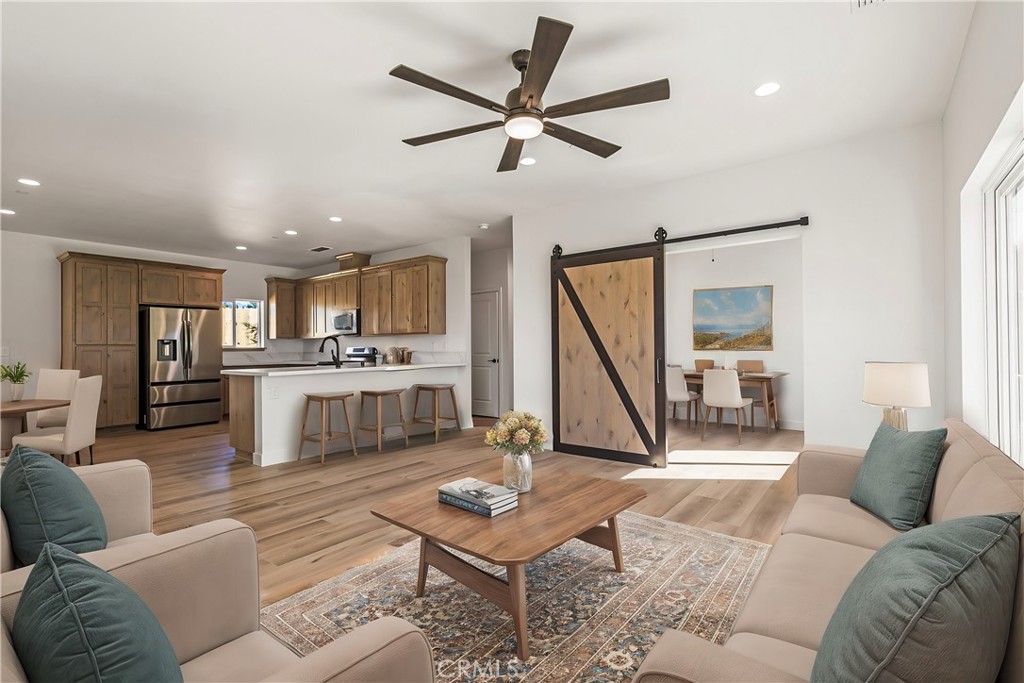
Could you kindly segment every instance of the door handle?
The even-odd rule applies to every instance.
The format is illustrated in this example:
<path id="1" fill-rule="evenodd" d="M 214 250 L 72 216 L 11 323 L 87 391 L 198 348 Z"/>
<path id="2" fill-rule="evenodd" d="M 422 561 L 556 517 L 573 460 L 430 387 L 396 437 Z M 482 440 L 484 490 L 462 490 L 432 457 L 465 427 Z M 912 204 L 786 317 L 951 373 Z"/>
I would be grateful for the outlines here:
<path id="1" fill-rule="evenodd" d="M 662 358 L 657 358 L 655 363 L 656 377 L 656 384 L 661 384 L 661 368 L 663 360 Z"/>
<path id="2" fill-rule="evenodd" d="M 489 362 L 495 364 L 499 362 L 500 361 L 496 358 L 493 358 L 488 361 Z"/>

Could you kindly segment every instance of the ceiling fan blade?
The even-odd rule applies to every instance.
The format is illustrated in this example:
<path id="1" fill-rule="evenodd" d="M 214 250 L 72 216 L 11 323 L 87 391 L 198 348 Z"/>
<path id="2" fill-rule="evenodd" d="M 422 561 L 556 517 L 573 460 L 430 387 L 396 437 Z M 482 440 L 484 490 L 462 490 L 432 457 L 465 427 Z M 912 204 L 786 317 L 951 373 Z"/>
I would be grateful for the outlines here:
<path id="1" fill-rule="evenodd" d="M 392 69 L 389 74 L 406 81 L 464 101 L 489 110 L 504 114 L 508 114 L 508 109 L 502 105 L 413 69 L 404 65 L 400 65 Z"/>
<path id="2" fill-rule="evenodd" d="M 502 127 L 503 121 L 497 121 L 469 126 L 403 140 L 407 144 L 415 146 L 441 141 L 482 131 Z"/>
<path id="3" fill-rule="evenodd" d="M 596 95 L 549 107 L 545 109 L 544 115 L 548 118 L 556 118 L 608 109 L 635 105 L 668 99 L 670 95 L 668 79 L 662 79 L 657 81 Z"/>
<path id="4" fill-rule="evenodd" d="M 567 42 L 573 26 L 564 22 L 539 16 L 522 89 L 521 105 L 526 107 L 532 98 L 532 107 L 537 107 Z"/>
<path id="5" fill-rule="evenodd" d="M 524 140 L 509 137 L 497 170 L 499 172 L 512 171 L 517 169 L 524 144 Z"/>
<path id="6" fill-rule="evenodd" d="M 606 158 L 619 151 L 622 147 L 551 122 L 545 121 L 544 133 L 557 139 L 601 157 Z"/>

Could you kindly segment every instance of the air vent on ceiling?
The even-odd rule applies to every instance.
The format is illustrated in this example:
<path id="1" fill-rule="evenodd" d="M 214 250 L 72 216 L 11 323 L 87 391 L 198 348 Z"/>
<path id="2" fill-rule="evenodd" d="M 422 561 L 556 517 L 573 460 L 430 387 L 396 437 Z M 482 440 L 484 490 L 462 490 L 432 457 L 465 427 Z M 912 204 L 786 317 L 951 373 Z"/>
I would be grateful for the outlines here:
<path id="1" fill-rule="evenodd" d="M 309 249 L 312 252 L 317 252 L 317 253 L 326 251 L 331 250 L 331 248 L 326 246 L 320 246 Z"/>

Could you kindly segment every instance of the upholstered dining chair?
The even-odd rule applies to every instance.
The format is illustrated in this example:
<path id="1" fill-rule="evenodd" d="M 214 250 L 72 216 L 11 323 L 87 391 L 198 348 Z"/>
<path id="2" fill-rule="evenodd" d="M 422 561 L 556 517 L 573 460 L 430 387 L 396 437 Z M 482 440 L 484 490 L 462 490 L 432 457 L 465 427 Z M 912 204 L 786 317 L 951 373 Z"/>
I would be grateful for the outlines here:
<path id="1" fill-rule="evenodd" d="M 667 401 L 672 404 L 672 419 L 676 419 L 677 403 L 686 403 L 686 418 L 688 428 L 691 423 L 691 411 L 694 415 L 694 425 L 700 418 L 700 394 L 688 389 L 683 368 L 679 366 L 668 366 L 666 370 L 666 391 Z"/>
<path id="2" fill-rule="evenodd" d="M 705 414 L 701 432 L 701 441 L 705 438 L 708 419 L 712 408 L 727 409 L 734 409 L 736 413 L 738 443 L 742 444 L 742 415 L 747 407 L 752 406 L 752 399 L 743 397 L 740 390 L 738 375 L 737 371 L 733 369 L 708 369 L 703 372 L 703 392 L 702 396 L 705 406 Z"/>
<path id="3" fill-rule="evenodd" d="M 736 360 L 736 368 L 738 371 L 759 373 L 765 371 L 765 368 L 763 360 Z"/>
<path id="4" fill-rule="evenodd" d="M 697 372 L 702 372 L 705 370 L 714 368 L 714 361 L 711 359 L 695 359 L 695 368 Z"/>
<path id="5" fill-rule="evenodd" d="M 90 465 L 93 459 L 92 447 L 95 442 L 97 419 L 102 387 L 102 375 L 77 379 L 68 412 L 67 424 L 63 427 L 50 427 L 32 430 L 16 436 L 12 440 L 12 447 L 21 444 L 54 455 L 60 455 L 62 462 L 67 455 L 75 454 L 76 463 L 80 463 L 80 453 L 88 448 Z"/>
<path id="6" fill-rule="evenodd" d="M 80 370 L 74 369 L 58 369 L 44 368 L 39 370 L 35 398 L 40 399 L 62 399 L 71 400 L 75 385 L 80 376 Z M 64 427 L 67 423 L 68 407 L 61 407 L 28 414 L 28 423 L 30 428 Z"/>

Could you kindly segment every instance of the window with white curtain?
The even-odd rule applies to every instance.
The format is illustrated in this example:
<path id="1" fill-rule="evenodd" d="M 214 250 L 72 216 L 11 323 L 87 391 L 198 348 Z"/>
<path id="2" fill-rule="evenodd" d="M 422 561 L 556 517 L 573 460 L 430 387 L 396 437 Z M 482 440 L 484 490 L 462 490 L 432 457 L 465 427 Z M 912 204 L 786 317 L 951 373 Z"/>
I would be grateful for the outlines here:
<path id="1" fill-rule="evenodd" d="M 985 194 L 986 256 L 986 315 L 989 434 L 993 441 L 1016 462 L 1024 464 L 1024 349 L 1024 141 L 1020 141 L 1013 149 L 992 179 Z"/>

